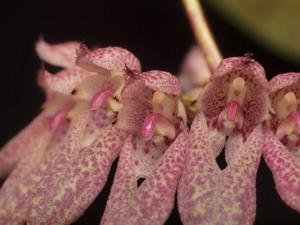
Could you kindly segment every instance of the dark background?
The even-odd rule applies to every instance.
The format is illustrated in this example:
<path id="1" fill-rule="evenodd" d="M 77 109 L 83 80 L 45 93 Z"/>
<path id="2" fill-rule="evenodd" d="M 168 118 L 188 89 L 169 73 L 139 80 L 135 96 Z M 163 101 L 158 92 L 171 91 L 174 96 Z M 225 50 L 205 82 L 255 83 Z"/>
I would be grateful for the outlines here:
<path id="1" fill-rule="evenodd" d="M 141 61 L 144 70 L 156 69 L 165 70 L 176 74 L 179 70 L 181 61 L 185 53 L 194 42 L 193 36 L 181 4 L 180 0 L 122 1 L 113 0 L 107 1 L 96 0 L 72 1 L 48 1 L 31 1 L 9 2 L 0 8 L 1 73 L 0 77 L 1 81 L 0 95 L 1 113 L 0 122 L 1 126 L 0 133 L 0 145 L 4 143 L 31 120 L 40 111 L 40 106 L 43 101 L 43 94 L 36 84 L 36 72 L 41 64 L 34 51 L 34 44 L 40 35 L 44 36 L 47 41 L 53 43 L 71 40 L 77 40 L 85 42 L 89 47 L 113 45 L 127 48 L 135 54 Z M 210 8 L 205 0 L 204 7 L 213 32 L 224 57 L 242 55 L 248 52 L 252 52 L 255 58 L 264 66 L 269 78 L 278 73 L 292 71 L 300 71 L 300 66 L 290 64 L 282 59 L 277 58 L 263 49 L 254 44 L 247 36 L 241 34 Z M 260 225 L 280 224 L 285 225 L 300 224 L 300 214 L 286 206 L 276 193 L 271 174 L 263 161 L 260 167 L 257 180 L 257 215 L 255 224 Z M 113 175 L 111 172 L 109 181 L 96 201 L 75 224 L 99 224 L 112 181 Z M 180 224 L 177 209 L 175 209 L 166 224 Z M 114 162 L 113 173 L 115 169 L 116 164 Z"/>

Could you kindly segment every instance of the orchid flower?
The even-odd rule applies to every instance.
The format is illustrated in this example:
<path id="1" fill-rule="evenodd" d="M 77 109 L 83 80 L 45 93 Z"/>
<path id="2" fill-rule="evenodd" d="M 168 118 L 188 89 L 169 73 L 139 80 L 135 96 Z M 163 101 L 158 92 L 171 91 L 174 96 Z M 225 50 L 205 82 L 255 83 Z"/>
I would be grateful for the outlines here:
<path id="1" fill-rule="evenodd" d="M 104 185 L 112 163 L 118 155 L 120 147 L 123 143 L 126 136 L 136 133 L 137 126 L 143 127 L 141 134 L 146 141 L 151 141 L 160 149 L 159 153 L 165 149 L 186 125 L 186 117 L 183 105 L 177 96 L 181 94 L 180 84 L 175 77 L 168 73 L 157 71 L 146 72 L 137 76 L 141 66 L 135 58 L 123 49 L 117 48 L 107 48 L 90 51 L 82 44 L 77 54 L 76 65 L 89 74 L 72 89 L 60 83 L 68 83 L 66 77 L 75 75 L 65 70 L 60 73 L 61 79 L 55 79 L 46 75 L 45 80 L 59 91 L 65 94 L 71 93 L 77 104 L 69 114 L 74 122 L 77 120 L 82 121 L 85 117 L 85 123 L 89 124 L 86 114 L 90 114 L 101 107 L 105 108 L 105 114 L 114 124 L 109 124 L 103 127 L 99 133 L 91 137 L 90 132 L 84 131 L 85 126 L 83 122 L 75 127 L 73 131 L 69 128 L 70 136 L 64 140 L 62 144 L 56 148 L 55 153 L 39 176 L 42 176 L 41 181 L 37 184 L 33 194 L 27 220 L 31 224 L 68 224 L 77 219 L 94 200 L 101 191 Z M 147 90 L 141 95 L 135 96 L 134 102 L 131 98 L 135 92 L 133 83 L 138 76 Z M 146 102 L 141 99 L 143 95 L 149 97 Z M 146 114 L 153 107 L 152 113 Z M 90 140 L 86 143 L 87 135 Z M 129 85 L 127 91 L 123 91 Z"/>
<path id="2" fill-rule="evenodd" d="M 47 185 L 50 180 L 54 185 L 57 180 L 51 178 L 61 178 L 60 173 L 63 177 L 63 173 L 67 171 L 69 163 L 77 157 L 78 150 L 90 145 L 100 133 L 103 127 L 111 123 L 115 118 L 115 111 L 119 105 L 112 97 L 119 92 L 123 84 L 123 71 L 130 71 L 131 75 L 134 75 L 135 69 L 140 70 L 140 65 L 137 59 L 125 49 L 117 48 L 111 48 L 97 49 L 91 52 L 84 46 L 74 42 L 55 45 L 52 46 L 41 40 L 37 45 L 37 52 L 46 62 L 55 63 L 59 66 L 67 66 L 70 67 L 54 75 L 44 71 L 40 74 L 39 81 L 40 85 L 50 90 L 48 96 L 55 99 L 46 103 L 45 107 L 51 108 L 50 106 L 58 104 L 63 98 L 71 99 L 72 105 L 64 114 L 60 113 L 55 117 L 50 125 L 55 128 L 66 117 L 71 121 L 66 134 L 56 138 L 61 141 L 51 143 L 47 148 L 47 154 L 41 155 L 44 151 L 40 146 L 36 148 L 35 152 L 39 151 L 40 157 L 28 170 L 22 170 L 22 165 L 30 162 L 38 154 L 29 154 L 15 173 L 18 181 L 13 182 L 14 175 L 8 179 L 1 190 L 0 200 L 5 205 L 1 207 L 0 216 L 0 220 L 7 224 L 18 224 L 24 222 L 31 199 L 33 197 L 33 203 L 39 194 L 43 194 L 43 185 Z M 93 72 L 81 68 L 85 66 L 92 69 L 99 69 Z M 17 191 L 21 193 L 17 195 L 10 195 Z M 96 59 L 97 66 L 91 62 Z M 76 54 L 78 50 L 77 62 L 75 62 Z M 42 137 L 43 142 L 48 139 Z M 13 196 L 6 201 L 9 195 Z M 112 70 L 114 65 L 117 70 Z M 121 131 L 118 135 L 123 136 Z M 18 208 L 23 209 L 16 212 Z M 74 93 L 75 88 L 79 89 Z M 45 199 L 48 196 L 42 195 Z M 92 60 L 87 60 L 89 56 Z M 77 64 L 83 65 L 80 67 Z"/>
<path id="3" fill-rule="evenodd" d="M 115 47 L 101 48 L 90 51 L 82 44 L 77 51 L 76 64 L 54 75 L 45 74 L 43 78 L 46 83 L 58 92 L 71 95 L 76 103 L 75 107 L 69 112 L 68 117 L 74 125 L 69 130 L 63 142 L 55 148 L 54 153 L 46 159 L 43 171 L 38 173 L 40 180 L 37 184 L 33 193 L 27 220 L 31 224 L 67 224 L 77 219 L 98 195 L 105 183 L 111 165 L 118 154 L 118 150 L 127 134 L 127 130 L 120 130 L 111 124 L 115 122 L 119 110 L 123 107 L 119 102 L 123 88 L 139 73 L 141 67 L 139 62 L 131 53 L 124 49 Z M 48 46 L 47 54 L 39 54 L 54 58 L 66 51 L 57 51 L 56 46 Z M 69 70 L 75 70 L 79 73 Z"/>
<path id="4" fill-rule="evenodd" d="M 262 66 L 249 57 L 235 57 L 224 59 L 217 68 L 213 75 L 212 80 L 207 86 L 202 96 L 198 101 L 199 112 L 193 122 L 189 138 L 191 146 L 188 150 L 186 163 L 183 174 L 178 187 L 178 206 L 183 224 L 250 224 L 254 222 L 256 206 L 255 190 L 256 174 L 262 153 L 263 141 L 263 133 L 260 123 L 264 120 L 269 108 L 267 91 L 269 86 Z M 226 136 L 229 136 L 225 145 L 225 153 L 227 166 L 224 170 L 220 169 L 215 159 L 221 151 L 224 145 Z"/>
<path id="5" fill-rule="evenodd" d="M 126 103 L 120 113 L 121 118 L 126 118 L 120 123 L 117 122 L 116 126 L 127 127 L 131 127 L 135 132 L 127 138 L 121 152 L 119 163 L 111 191 L 101 223 L 103 225 L 116 224 L 164 224 L 170 214 L 173 207 L 177 185 L 183 168 L 187 146 L 186 114 L 180 98 L 181 91 L 180 84 L 175 77 L 168 73 L 160 71 L 151 71 L 140 74 L 141 80 L 136 81 L 127 87 L 124 92 Z M 144 182 L 139 186 L 137 185 L 139 178 L 146 178 Z M 133 120 L 143 122 L 141 123 L 132 123 Z M 177 137 L 177 133 L 182 133 Z"/>
<path id="6" fill-rule="evenodd" d="M 272 103 L 271 108 L 271 113 L 273 116 L 269 121 L 269 128 L 266 132 L 263 155 L 268 166 L 272 172 L 278 194 L 287 205 L 300 212 L 300 152 L 299 148 L 300 122 L 299 101 L 300 97 L 300 73 L 286 73 L 275 76 L 270 82 L 270 90 L 269 95 Z"/>

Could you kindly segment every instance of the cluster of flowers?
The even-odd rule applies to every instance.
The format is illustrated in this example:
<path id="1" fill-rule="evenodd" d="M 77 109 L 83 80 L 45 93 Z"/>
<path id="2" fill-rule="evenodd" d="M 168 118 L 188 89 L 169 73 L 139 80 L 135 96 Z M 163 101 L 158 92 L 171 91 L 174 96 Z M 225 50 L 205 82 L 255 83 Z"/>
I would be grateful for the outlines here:
<path id="1" fill-rule="evenodd" d="M 211 74 L 200 51 L 196 47 L 187 55 L 179 81 L 174 75 L 163 71 L 152 71 L 142 72 L 139 60 L 131 53 L 125 49 L 117 47 L 98 48 L 91 50 L 81 43 L 73 42 L 51 45 L 40 39 L 36 46 L 37 53 L 43 61 L 63 68 L 59 73 L 52 74 L 43 69 L 39 72 L 38 82 L 47 95 L 41 113 L 24 129 L 5 145 L 0 153 L 0 178 L 7 178 L 0 190 L 0 224 L 70 224 L 81 216 L 102 190 L 114 160 L 119 157 L 118 166 L 102 220 L 100 225 L 113 225 L 164 224 L 173 208 L 176 190 L 178 194 L 178 207 L 183 224 L 253 224 L 256 210 L 256 174 L 262 153 L 274 176 L 278 193 L 289 206 L 300 211 L 300 153 L 298 149 L 300 138 L 300 114 L 299 110 L 300 88 L 300 74 L 290 73 L 278 75 L 269 82 L 261 65 L 248 56 L 227 58 L 220 63 L 215 72 Z M 226 168 L 221 170 L 215 160 L 225 147 Z M 141 185 L 137 181 L 141 178 L 146 178 Z"/>

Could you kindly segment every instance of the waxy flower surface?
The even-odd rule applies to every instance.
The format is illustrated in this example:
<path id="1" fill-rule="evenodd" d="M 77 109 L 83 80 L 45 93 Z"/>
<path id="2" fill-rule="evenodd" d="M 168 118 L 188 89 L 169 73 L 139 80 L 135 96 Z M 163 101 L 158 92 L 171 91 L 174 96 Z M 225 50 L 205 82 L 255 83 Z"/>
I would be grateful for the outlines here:
<path id="1" fill-rule="evenodd" d="M 299 151 L 300 143 L 300 114 L 299 110 L 300 88 L 300 73 L 286 73 L 275 76 L 270 82 L 270 98 L 272 103 L 271 107 L 273 116 L 269 122 L 269 128 L 266 133 L 264 149 L 264 159 L 272 172 L 278 194 L 287 205 L 299 212 L 300 210 L 300 157 Z"/>
<path id="2" fill-rule="evenodd" d="M 262 67 L 255 61 L 247 57 L 224 58 L 213 75 L 212 80 L 205 88 L 204 92 L 199 100 L 199 112 L 193 122 L 189 138 L 191 147 L 188 151 L 187 159 L 178 190 L 178 204 L 183 224 L 250 224 L 254 223 L 256 203 L 255 184 L 256 174 L 263 148 L 263 134 L 260 124 L 268 111 L 268 99 L 267 92 L 268 84 Z M 220 169 L 215 159 L 223 149 L 224 143 L 227 166 L 224 170 Z M 224 137 L 228 136 L 226 144 Z M 216 140 L 223 141 L 217 144 Z M 215 139 L 218 134 L 219 138 Z"/>

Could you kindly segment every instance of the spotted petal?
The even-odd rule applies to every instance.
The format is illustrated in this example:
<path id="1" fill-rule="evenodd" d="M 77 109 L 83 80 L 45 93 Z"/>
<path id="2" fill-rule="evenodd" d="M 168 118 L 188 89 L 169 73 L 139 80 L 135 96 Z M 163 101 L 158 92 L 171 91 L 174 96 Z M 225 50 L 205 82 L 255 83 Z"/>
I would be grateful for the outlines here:
<path id="1" fill-rule="evenodd" d="M 143 163 L 143 156 L 137 159 L 138 151 L 144 151 L 144 148 L 140 149 L 133 138 L 128 138 L 121 152 L 119 164 L 106 208 L 100 225 L 113 224 L 113 225 L 124 224 L 145 224 L 164 224 L 170 213 L 173 207 L 176 187 L 184 165 L 187 142 L 187 131 L 183 131 L 177 138 L 164 154 L 157 162 L 157 166 L 149 173 L 145 181 L 137 188 L 137 180 L 145 171 L 145 165 L 151 166 L 153 160 L 152 157 L 148 158 L 147 163 Z M 140 167 L 141 162 L 144 166 Z M 147 153 L 151 154 L 152 150 Z"/>
<path id="2" fill-rule="evenodd" d="M 9 174 L 13 169 L 22 157 L 27 154 L 35 143 L 35 140 L 44 134 L 48 130 L 46 125 L 47 117 L 42 113 L 36 117 L 28 126 L 21 131 L 4 146 L 2 148 L 0 152 L 0 179 L 2 179 L 9 175 Z"/>
<path id="3" fill-rule="evenodd" d="M 261 123 L 269 109 L 269 101 L 267 93 L 269 86 L 263 67 L 259 63 L 248 57 L 232 57 L 223 60 L 216 69 L 212 82 L 208 85 L 206 90 L 203 95 L 202 102 L 204 113 L 210 125 L 226 106 L 227 102 L 226 100 L 228 89 L 228 85 L 232 82 L 234 78 L 241 77 L 246 83 L 246 87 L 248 88 L 247 95 L 242 107 L 244 117 L 243 126 L 243 133 L 249 133 L 256 126 Z"/>
<path id="4" fill-rule="evenodd" d="M 298 73 L 291 72 L 289 73 L 285 73 L 276 75 L 270 82 L 270 93 L 273 94 L 283 89 L 300 83 L 300 74 Z M 300 92 L 298 88 L 296 92 L 295 90 L 295 93 L 299 93 Z"/>
<path id="5" fill-rule="evenodd" d="M 273 133 L 272 131 L 268 130 L 266 134 L 264 146 L 264 158 L 268 166 L 272 172 L 274 180 L 276 185 L 276 189 L 283 201 L 292 208 L 300 212 L 300 163 L 299 156 L 288 150 L 278 139 Z"/>
<path id="6" fill-rule="evenodd" d="M 54 186 L 50 185 L 51 188 L 44 189 L 43 195 L 35 195 L 29 212 L 28 221 L 31 224 L 70 224 L 83 214 L 83 213 L 94 200 L 101 191 L 106 181 L 112 163 L 118 155 L 119 149 L 128 133 L 118 129 L 117 129 L 110 125 L 103 130 L 103 131 L 93 144 L 80 150 L 77 159 L 70 164 L 66 165 L 65 172 L 56 174 L 56 181 Z"/>
<path id="7" fill-rule="evenodd" d="M 80 45 L 80 43 L 78 42 L 67 42 L 59 44 L 52 44 L 54 45 L 49 44 L 41 38 L 36 44 L 36 51 L 39 57 L 44 61 L 50 64 L 66 68 L 74 67 L 75 63 L 76 56 L 76 52 Z"/>
<path id="8" fill-rule="evenodd" d="M 141 73 L 140 76 L 141 79 L 147 87 L 155 91 L 159 91 L 165 93 L 179 96 L 181 93 L 181 85 L 177 78 L 173 75 L 167 72 L 155 70 L 151 71 L 149 71 Z"/>
<path id="9" fill-rule="evenodd" d="M 110 71 L 115 70 L 122 71 L 126 71 L 128 70 L 135 75 L 141 73 L 141 66 L 139 61 L 132 53 L 127 50 L 123 48 L 118 47 L 114 47 L 98 48 L 91 51 L 84 45 L 82 44 L 77 52 L 77 57 L 76 64 L 85 69 L 89 71 L 96 72 L 105 73 L 105 71 Z"/>
<path id="10" fill-rule="evenodd" d="M 179 184 L 178 193 L 178 204 L 180 214 L 183 224 L 208 224 L 206 225 L 221 224 L 235 225 L 243 224 L 247 225 L 253 224 L 255 218 L 256 198 L 256 191 L 255 186 L 256 178 L 256 174 L 260 160 L 263 141 L 262 128 L 258 127 L 250 134 L 247 140 L 243 145 L 241 151 L 233 157 L 229 164 L 225 169 L 221 171 L 216 162 L 213 153 L 210 148 L 210 140 L 207 134 L 208 129 L 205 118 L 203 114 L 198 114 L 193 123 L 189 137 L 191 148 L 189 149 L 185 168 Z"/>
<path id="11" fill-rule="evenodd" d="M 34 142 L 26 153 L 19 162 L 11 174 L 4 183 L 0 191 L 0 224 L 24 224 L 33 189 L 40 178 L 35 175 L 38 168 L 51 148 L 60 143 L 68 127 L 68 123 L 59 115 L 59 119 L 55 119 L 56 123 L 56 126 L 54 130 L 48 120 L 44 120 L 44 131 L 40 135 L 35 137 Z M 66 110 L 62 109 L 62 113 Z"/>
<path id="12" fill-rule="evenodd" d="M 66 69 L 59 72 L 55 74 L 51 74 L 51 73 L 45 70 L 41 71 L 39 77 L 40 81 L 46 89 L 50 89 L 52 91 L 58 92 L 63 94 L 70 95 L 73 90 L 86 78 L 90 75 L 87 72 L 82 69 L 78 67 L 71 67 L 73 68 Z"/>

